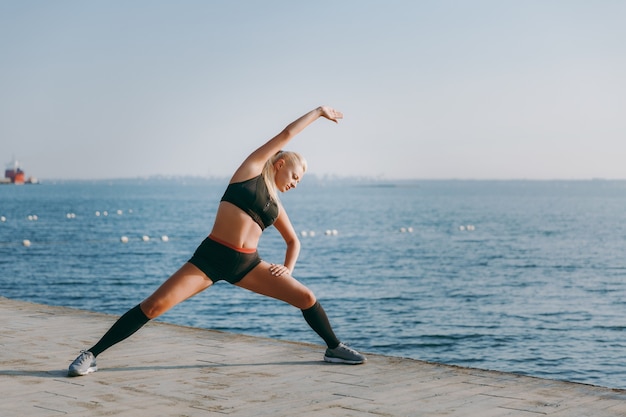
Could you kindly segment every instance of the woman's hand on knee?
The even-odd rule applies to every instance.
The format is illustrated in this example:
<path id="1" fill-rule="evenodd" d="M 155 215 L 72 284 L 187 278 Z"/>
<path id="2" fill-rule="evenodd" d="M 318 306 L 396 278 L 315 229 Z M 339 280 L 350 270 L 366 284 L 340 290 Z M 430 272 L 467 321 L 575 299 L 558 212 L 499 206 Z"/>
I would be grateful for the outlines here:
<path id="1" fill-rule="evenodd" d="M 275 276 L 279 276 L 290 275 L 291 271 L 285 266 L 281 264 L 270 264 L 270 266 L 269 270 L 271 274 Z"/>

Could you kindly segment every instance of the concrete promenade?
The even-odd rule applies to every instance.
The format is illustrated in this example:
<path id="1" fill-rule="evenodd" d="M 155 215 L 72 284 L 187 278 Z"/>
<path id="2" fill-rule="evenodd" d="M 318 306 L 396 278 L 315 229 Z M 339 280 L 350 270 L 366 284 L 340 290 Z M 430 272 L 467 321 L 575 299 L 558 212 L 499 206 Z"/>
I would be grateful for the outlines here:
<path id="1" fill-rule="evenodd" d="M 107 330 L 117 317 L 85 311 L 22 302 L 0 298 L 0 417 L 60 416 L 230 416 L 342 416 L 456 416 L 471 417 L 522 416 L 585 417 L 626 416 L 626 391 L 520 376 L 506 373 L 469 369 L 377 355 L 368 355 L 368 364 L 357 366 L 325 364 L 322 360 L 323 348 L 319 346 L 253 337 L 159 323 L 150 323 L 133 337 L 103 353 L 98 359 L 100 371 L 84 377 L 66 378 L 67 367 L 81 349 L 87 347 Z"/>

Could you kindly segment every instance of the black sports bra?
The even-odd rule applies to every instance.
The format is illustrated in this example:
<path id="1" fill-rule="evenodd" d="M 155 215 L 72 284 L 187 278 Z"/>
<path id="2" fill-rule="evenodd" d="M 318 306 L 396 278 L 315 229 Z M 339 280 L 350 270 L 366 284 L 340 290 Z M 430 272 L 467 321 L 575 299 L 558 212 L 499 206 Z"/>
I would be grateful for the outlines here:
<path id="1" fill-rule="evenodd" d="M 271 198 L 264 179 L 261 174 L 258 176 L 245 181 L 229 184 L 221 200 L 231 203 L 246 212 L 263 230 L 273 224 L 278 216 L 279 210 L 277 202 Z"/>

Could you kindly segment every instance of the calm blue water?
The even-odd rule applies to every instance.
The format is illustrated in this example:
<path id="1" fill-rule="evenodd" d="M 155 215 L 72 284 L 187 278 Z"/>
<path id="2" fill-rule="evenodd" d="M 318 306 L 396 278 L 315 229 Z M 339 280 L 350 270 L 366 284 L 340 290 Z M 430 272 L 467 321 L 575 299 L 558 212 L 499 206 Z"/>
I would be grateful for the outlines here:
<path id="1" fill-rule="evenodd" d="M 297 231 L 316 231 L 315 236 L 302 237 L 302 252 L 295 273 L 322 301 L 340 337 L 362 351 L 622 388 L 626 388 L 626 181 L 543 182 L 521 181 L 422 181 L 390 187 L 351 184 L 326 186 L 305 183 L 282 198 Z M 0 186 L 0 241 L 0 296 L 117 314 L 137 304 L 189 258 L 195 248 L 209 232 L 225 183 L 136 182 L 43 184 L 35 186 Z M 220 283 L 170 311 L 160 320 L 187 325 L 292 340 L 321 343 L 293 307 Z M 268 261 L 281 263 L 284 251 L 280 235 L 271 227 L 261 240 L 260 253 Z M 337 229 L 337 236 L 327 236 L 324 231 Z M 476 230 L 459 230 L 461 226 L 473 225 Z M 29 248 L 21 244 L 25 238 L 33 242 Z M 129 243 L 122 244 L 119 237 L 128 235 Z M 143 234 L 152 238 L 142 242 Z M 159 238 L 168 235 L 168 243 Z"/>

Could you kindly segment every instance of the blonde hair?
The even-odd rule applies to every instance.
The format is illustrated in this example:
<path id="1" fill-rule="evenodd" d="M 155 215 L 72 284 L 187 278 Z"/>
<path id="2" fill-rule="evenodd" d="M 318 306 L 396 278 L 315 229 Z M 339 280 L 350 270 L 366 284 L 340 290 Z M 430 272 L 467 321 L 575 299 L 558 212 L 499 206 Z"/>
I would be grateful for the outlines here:
<path id="1" fill-rule="evenodd" d="M 267 160 L 262 171 L 262 175 L 270 195 L 275 201 L 279 201 L 275 180 L 275 172 L 274 165 L 279 159 L 284 159 L 286 164 L 293 166 L 299 164 L 305 173 L 307 169 L 307 162 L 299 153 L 290 151 L 280 151 Z"/>

